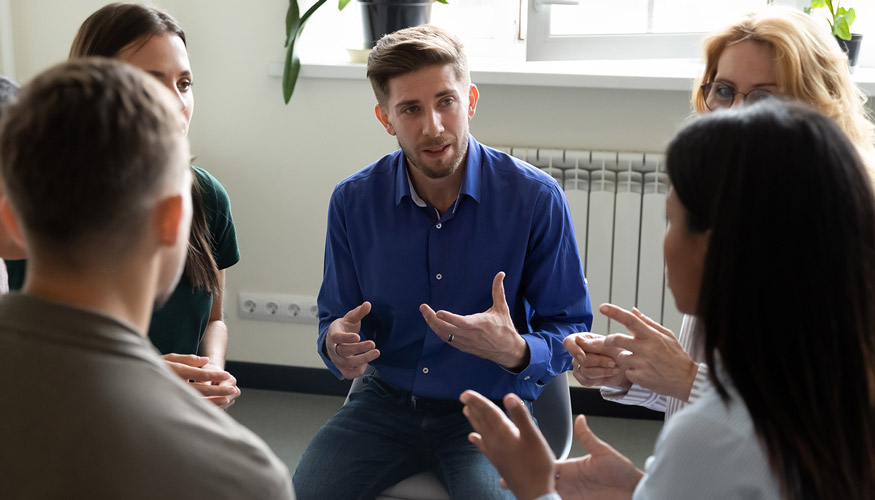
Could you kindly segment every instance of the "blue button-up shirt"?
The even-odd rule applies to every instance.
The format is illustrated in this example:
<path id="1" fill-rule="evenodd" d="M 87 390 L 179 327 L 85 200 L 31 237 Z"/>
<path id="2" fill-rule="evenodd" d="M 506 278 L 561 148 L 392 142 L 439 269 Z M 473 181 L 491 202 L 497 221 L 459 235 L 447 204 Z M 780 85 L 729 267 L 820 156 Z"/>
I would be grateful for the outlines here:
<path id="1" fill-rule="evenodd" d="M 561 342 L 570 333 L 590 330 L 592 314 L 567 202 L 556 180 L 541 171 L 502 152 L 481 145 L 471 137 L 458 202 L 438 218 L 435 208 L 426 205 L 411 188 L 404 154 L 398 150 L 342 181 L 335 189 L 330 200 L 323 281 L 318 300 L 320 321 L 317 348 L 328 368 L 340 378 L 340 372 L 322 350 L 329 324 L 366 300 L 372 303 L 371 313 L 362 321 L 361 339 L 374 340 L 382 355 L 371 363 L 383 380 L 395 387 L 423 397 L 453 399 L 469 388 L 495 400 L 512 391 L 528 401 L 536 399 L 544 385 L 571 366 L 571 359 Z M 492 282 L 498 271 L 505 271 L 504 288 L 514 325 L 529 346 L 530 362 L 519 374 L 488 360 L 460 351 L 437 336 L 426 323 L 418 308 L 422 303 L 461 315 L 481 313 L 492 306 Z"/>

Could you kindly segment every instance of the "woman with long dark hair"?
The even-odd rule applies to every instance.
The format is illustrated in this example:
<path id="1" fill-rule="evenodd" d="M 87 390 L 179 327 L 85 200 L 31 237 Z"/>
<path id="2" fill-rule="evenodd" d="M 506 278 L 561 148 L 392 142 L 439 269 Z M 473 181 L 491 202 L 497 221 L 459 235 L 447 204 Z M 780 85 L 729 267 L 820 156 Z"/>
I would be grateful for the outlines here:
<path id="1" fill-rule="evenodd" d="M 738 107 L 774 96 L 794 99 L 807 104 L 835 121 L 853 144 L 872 175 L 875 171 L 875 129 L 866 106 L 866 94 L 852 81 L 846 54 L 842 52 L 826 24 L 798 10 L 774 7 L 747 14 L 706 38 L 704 45 L 704 71 L 694 86 L 691 99 L 694 111 L 701 114 L 724 108 Z M 701 352 L 692 351 L 691 341 L 698 324 L 692 316 L 686 315 L 676 340 L 673 333 L 638 311 L 632 310 L 648 327 L 640 336 L 613 334 L 604 337 L 586 333 L 572 335 L 565 339 L 565 345 L 575 358 L 573 375 L 585 386 L 600 386 L 602 396 L 611 401 L 644 406 L 666 413 L 666 421 L 677 411 L 697 399 L 708 384 L 708 367 Z M 611 318 L 626 312 L 614 305 L 602 305 L 599 310 Z M 597 355 L 604 354 L 613 358 L 619 368 L 605 369 L 600 367 L 606 360 Z M 617 304 L 626 308 L 632 304 Z"/>
<path id="2" fill-rule="evenodd" d="M 240 394 L 235 378 L 224 370 L 228 336 L 223 317 L 223 304 L 225 269 L 239 262 L 239 251 L 227 192 L 218 180 L 202 168 L 192 166 L 193 182 L 192 190 L 193 214 L 189 248 L 183 277 L 167 303 L 155 311 L 150 324 L 149 337 L 169 365 L 179 376 L 188 381 L 208 399 L 222 408 L 228 408 Z M 186 134 L 194 110 L 193 79 L 186 46 L 186 35 L 175 19 L 162 10 L 140 4 L 114 3 L 102 7 L 85 20 L 74 39 L 70 52 L 70 58 L 98 56 L 120 59 L 155 76 L 178 98 Z M 10 288 L 20 288 L 24 278 L 24 261 L 8 261 Z"/>
<path id="3" fill-rule="evenodd" d="M 801 105 L 771 101 L 750 107 L 708 114 L 686 126 L 668 146 L 666 165 L 672 187 L 667 204 L 668 227 L 664 242 L 668 281 L 680 311 L 697 317 L 702 326 L 698 339 L 710 367 L 711 386 L 697 403 L 678 413 L 663 429 L 646 471 L 642 471 L 592 434 L 580 416 L 575 431 L 590 455 L 553 465 L 524 406 L 511 394 L 504 401 L 519 430 L 493 405 L 473 392 L 461 396 L 476 431 L 471 438 L 485 452 L 520 498 L 533 498 L 554 491 L 566 498 L 704 498 L 875 499 L 875 205 L 869 177 L 856 148 L 834 121 Z M 631 312 L 620 319 L 633 332 L 644 324 Z"/>

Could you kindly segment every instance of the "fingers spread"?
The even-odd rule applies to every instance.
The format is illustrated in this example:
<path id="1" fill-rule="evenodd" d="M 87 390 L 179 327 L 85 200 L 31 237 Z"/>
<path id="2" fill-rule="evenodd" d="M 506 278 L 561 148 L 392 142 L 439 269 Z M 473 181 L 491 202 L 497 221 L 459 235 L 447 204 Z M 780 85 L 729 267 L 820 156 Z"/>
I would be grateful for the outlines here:
<path id="1" fill-rule="evenodd" d="M 437 317 L 436 313 L 426 304 L 421 304 L 420 310 L 426 322 L 433 331 L 440 336 L 445 339 L 451 334 L 455 334 L 458 329 L 453 325 Z"/>
<path id="2" fill-rule="evenodd" d="M 514 424 L 522 431 L 531 435 L 539 432 L 536 427 L 530 414 L 527 408 L 516 394 L 509 394 L 504 397 L 504 406 Z"/>
<path id="3" fill-rule="evenodd" d="M 656 330 L 661 333 L 672 337 L 676 337 L 674 332 L 653 320 L 649 317 L 644 314 L 639 310 L 637 308 L 633 308 L 633 313 L 639 318 L 648 326 Z"/>
<path id="4" fill-rule="evenodd" d="M 460 401 L 465 405 L 463 412 L 470 422 L 473 428 L 482 436 L 485 434 L 488 440 L 496 425 L 501 426 L 507 419 L 498 407 L 490 401 L 475 391 L 467 390 L 460 397 Z M 506 425 L 511 425 L 508 420 Z"/>

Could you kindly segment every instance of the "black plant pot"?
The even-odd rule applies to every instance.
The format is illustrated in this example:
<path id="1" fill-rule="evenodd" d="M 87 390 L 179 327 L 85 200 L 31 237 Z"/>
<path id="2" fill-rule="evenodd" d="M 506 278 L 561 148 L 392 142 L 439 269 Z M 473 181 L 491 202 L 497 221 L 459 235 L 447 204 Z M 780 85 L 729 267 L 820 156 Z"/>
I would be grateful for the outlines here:
<path id="1" fill-rule="evenodd" d="M 844 40 L 836 36 L 836 39 L 842 49 L 848 56 L 849 61 L 849 65 L 852 69 L 857 65 L 860 47 L 862 43 L 863 34 L 852 34 L 851 40 Z"/>
<path id="2" fill-rule="evenodd" d="M 373 48 L 378 40 L 386 34 L 405 28 L 429 23 L 432 0 L 358 0 L 362 8 L 362 17 L 364 41 L 365 48 Z"/>

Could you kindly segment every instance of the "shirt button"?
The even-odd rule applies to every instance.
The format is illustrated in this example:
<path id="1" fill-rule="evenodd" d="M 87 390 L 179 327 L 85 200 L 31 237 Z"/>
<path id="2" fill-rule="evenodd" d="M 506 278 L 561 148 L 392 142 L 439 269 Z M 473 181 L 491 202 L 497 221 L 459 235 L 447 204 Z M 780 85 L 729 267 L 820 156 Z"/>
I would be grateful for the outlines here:
<path id="1" fill-rule="evenodd" d="M 436 273 L 436 278 L 437 280 L 441 280 L 442 278 L 442 274 L 438 273 L 437 275 Z"/>
<path id="2" fill-rule="evenodd" d="M 525 376 L 524 379 L 526 381 L 530 380 L 531 377 L 529 376 Z"/>
<path id="3" fill-rule="evenodd" d="M 428 374 L 429 370 L 427 367 L 424 367 L 422 370 L 422 371 L 424 374 Z"/>
<path id="4" fill-rule="evenodd" d="M 442 227 L 442 223 L 437 223 L 435 227 L 438 229 L 441 229 Z"/>

